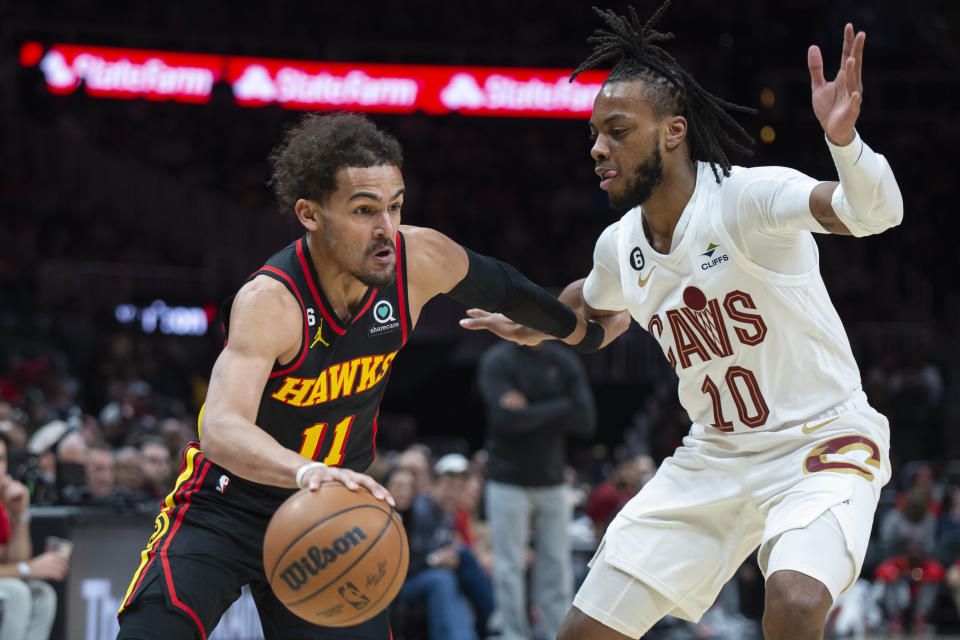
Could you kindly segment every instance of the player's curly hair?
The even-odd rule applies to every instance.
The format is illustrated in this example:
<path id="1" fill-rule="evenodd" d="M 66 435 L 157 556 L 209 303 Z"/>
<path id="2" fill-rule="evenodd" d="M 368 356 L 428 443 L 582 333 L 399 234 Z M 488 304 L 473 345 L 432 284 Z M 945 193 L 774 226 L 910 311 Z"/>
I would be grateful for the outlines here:
<path id="1" fill-rule="evenodd" d="M 629 16 L 620 16 L 613 11 L 592 8 L 610 29 L 596 29 L 587 42 L 595 45 L 592 52 L 571 75 L 571 81 L 580 73 L 612 58 L 617 59 L 605 82 L 643 80 L 646 98 L 658 119 L 670 114 L 681 114 L 688 122 L 688 144 L 692 159 L 710 163 L 717 181 L 721 181 L 718 167 L 726 177 L 732 165 L 727 155 L 734 151 L 752 156 L 753 139 L 727 111 L 756 113 L 756 110 L 731 103 L 709 93 L 668 53 L 657 44 L 674 38 L 674 34 L 655 31 L 653 26 L 669 6 L 672 0 L 666 0 L 646 23 L 642 25 L 634 7 L 629 7 Z"/>
<path id="2" fill-rule="evenodd" d="M 281 206 L 292 210 L 297 200 L 302 198 L 324 203 L 337 188 L 336 174 L 341 168 L 356 167 L 395 166 L 402 170 L 402 150 L 398 141 L 391 135 L 377 128 L 375 124 L 362 115 L 346 113 L 320 115 L 311 113 L 304 116 L 299 123 L 287 131 L 282 142 L 268 156 L 273 168 L 270 183 Z"/>

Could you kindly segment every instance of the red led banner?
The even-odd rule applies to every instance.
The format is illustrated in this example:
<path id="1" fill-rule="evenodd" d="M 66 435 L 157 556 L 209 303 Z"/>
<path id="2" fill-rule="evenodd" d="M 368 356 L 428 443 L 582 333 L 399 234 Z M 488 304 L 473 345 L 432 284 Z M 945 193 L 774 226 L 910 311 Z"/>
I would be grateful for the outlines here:
<path id="1" fill-rule="evenodd" d="M 569 118 L 587 118 L 606 71 L 586 71 L 573 83 L 568 82 L 570 70 L 561 69 L 343 63 L 303 61 L 56 44 L 40 55 L 37 43 L 25 43 L 21 50 L 21 65 L 38 64 L 44 74 L 49 92 L 61 95 L 75 92 L 82 79 L 87 95 L 125 99 L 140 98 L 196 103 L 209 102 L 214 83 L 222 80 L 230 85 L 236 104 L 253 107 L 275 103 L 291 109 L 408 113 L 419 110 L 433 115 L 459 113 L 464 115 Z"/>

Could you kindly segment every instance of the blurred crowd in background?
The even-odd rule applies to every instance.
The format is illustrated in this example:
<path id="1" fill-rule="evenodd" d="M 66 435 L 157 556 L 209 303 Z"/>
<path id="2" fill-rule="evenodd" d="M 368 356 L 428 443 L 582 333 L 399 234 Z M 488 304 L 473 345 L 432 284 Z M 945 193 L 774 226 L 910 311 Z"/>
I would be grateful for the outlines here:
<path id="1" fill-rule="evenodd" d="M 474 6 L 397 2 L 347 4 L 274 2 L 268 12 L 226 2 L 108 3 L 0 2 L 0 159 L 0 428 L 10 441 L 10 472 L 30 488 L 33 505 L 74 504 L 153 513 L 177 473 L 181 448 L 192 438 L 213 360 L 222 343 L 215 309 L 265 258 L 301 233 L 289 212 L 277 212 L 267 185 L 267 155 L 299 113 L 274 107 L 239 109 L 223 86 L 207 105 L 92 99 L 81 88 L 68 96 L 50 96 L 38 69 L 17 64 L 18 45 L 33 40 L 345 61 L 574 67 L 587 53 L 588 3 L 557 5 L 493 1 Z M 670 49 L 711 92 L 761 111 L 742 120 L 750 132 L 771 125 L 777 137 L 737 163 L 787 165 L 824 180 L 835 174 L 809 105 L 805 49 L 812 42 L 837 55 L 843 22 L 868 32 L 860 132 L 891 163 L 905 198 L 904 225 L 882 236 L 859 240 L 818 236 L 825 280 L 850 336 L 871 404 L 890 418 L 895 476 L 884 493 L 861 585 L 833 615 L 837 633 L 859 606 L 858 624 L 920 629 L 957 624 L 948 586 L 960 585 L 960 461 L 959 288 L 951 276 L 958 254 L 950 233 L 955 177 L 946 157 L 960 142 L 960 126 L 950 94 L 960 60 L 958 4 L 939 2 L 745 2 L 743 11 L 715 2 L 677 0 L 661 25 L 679 36 Z M 538 283 L 556 290 L 589 271 L 594 238 L 615 217 L 595 183 L 584 121 L 447 117 L 374 116 L 405 145 L 406 223 L 436 228 L 474 249 L 511 262 Z M 413 468 L 411 496 L 432 494 L 445 511 L 461 512 L 457 541 L 474 545 L 477 565 L 489 571 L 483 533 L 484 417 L 474 379 L 477 360 L 494 339 L 458 329 L 458 305 L 440 299 L 428 306 L 396 366 L 383 404 L 373 476 L 395 482 Z M 580 572 L 607 521 L 679 443 L 689 424 L 676 400 L 675 377 L 652 342 L 635 326 L 613 348 L 583 359 L 597 400 L 597 435 L 571 441 L 567 479 Z M 749 562 L 699 628 L 667 620 L 654 631 L 666 637 L 750 637 L 761 608 L 762 578 Z M 170 335 L 118 317 L 118 305 L 146 308 L 156 301 L 204 308 L 211 326 L 203 336 Z M 453 490 L 432 476 L 435 463 L 452 452 L 469 458 L 469 469 L 452 474 L 466 485 Z M 775 100 L 759 105 L 761 90 L 772 89 Z M 644 15 L 657 3 L 637 2 Z"/>

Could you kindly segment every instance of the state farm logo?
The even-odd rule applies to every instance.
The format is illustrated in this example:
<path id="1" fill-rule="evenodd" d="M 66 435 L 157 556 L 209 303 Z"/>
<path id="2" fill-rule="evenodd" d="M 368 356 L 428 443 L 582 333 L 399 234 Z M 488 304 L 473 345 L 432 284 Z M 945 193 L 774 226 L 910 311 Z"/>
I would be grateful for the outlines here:
<path id="1" fill-rule="evenodd" d="M 85 52 L 75 55 L 71 61 L 60 51 L 52 49 L 41 60 L 39 66 L 49 87 L 60 92 L 72 92 L 82 79 L 89 91 L 97 93 L 128 93 L 170 97 L 208 98 L 217 75 L 212 69 L 194 66 L 172 65 L 157 57 L 149 57 L 141 62 L 136 62 L 124 57 L 112 60 L 98 54 Z"/>
<path id="2" fill-rule="evenodd" d="M 464 108 L 477 109 L 486 105 L 486 95 L 472 75 L 467 73 L 456 73 L 451 78 L 449 84 L 440 91 L 440 101 L 447 109 L 456 110 Z"/>
<path id="3" fill-rule="evenodd" d="M 262 102 L 270 102 L 276 99 L 277 92 L 269 72 L 263 65 L 253 64 L 247 67 L 242 74 L 232 85 L 233 93 L 238 100 L 254 100 Z"/>
<path id="4" fill-rule="evenodd" d="M 565 111 L 589 113 L 601 84 L 571 83 L 565 75 L 551 82 L 535 77 L 523 79 L 500 73 L 492 73 L 481 83 L 473 73 L 460 72 L 452 75 L 446 86 L 438 92 L 439 101 L 446 108 L 452 110 L 472 110 L 547 111 Z"/>
<path id="5" fill-rule="evenodd" d="M 292 66 L 280 66 L 273 75 L 266 66 L 258 64 L 249 64 L 232 84 L 233 94 L 239 102 L 267 103 L 275 101 L 285 104 L 344 106 L 353 105 L 404 108 L 413 108 L 417 101 L 420 89 L 418 82 L 412 78 L 394 77 L 372 77 L 362 70 L 353 69 L 339 75 L 325 70 L 314 73 Z"/>

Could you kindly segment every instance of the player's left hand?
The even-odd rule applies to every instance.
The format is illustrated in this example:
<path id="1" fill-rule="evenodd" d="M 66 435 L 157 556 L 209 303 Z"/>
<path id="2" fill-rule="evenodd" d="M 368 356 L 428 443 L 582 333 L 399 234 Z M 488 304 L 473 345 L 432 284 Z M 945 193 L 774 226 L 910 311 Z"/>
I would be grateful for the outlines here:
<path id="1" fill-rule="evenodd" d="M 388 490 L 382 486 L 369 475 L 338 467 L 318 466 L 310 469 L 304 474 L 303 483 L 304 488 L 314 491 L 318 490 L 323 483 L 329 481 L 339 481 L 351 491 L 359 490 L 361 486 L 368 490 L 375 498 L 387 502 L 392 508 L 396 506 L 395 500 Z"/>
<path id="2" fill-rule="evenodd" d="M 853 25 L 849 23 L 845 27 L 840 69 L 833 81 L 826 82 L 823 71 L 823 59 L 819 46 L 811 45 L 808 51 L 808 66 L 811 78 L 812 102 L 814 112 L 830 141 L 835 144 L 843 146 L 852 142 L 855 136 L 854 127 L 860 112 L 863 86 L 861 77 L 865 32 L 854 33 Z"/>
<path id="3" fill-rule="evenodd" d="M 487 330 L 504 339 L 526 346 L 535 346 L 546 340 L 553 339 L 549 335 L 542 333 L 513 321 L 502 314 L 488 312 L 475 308 L 466 310 L 468 318 L 460 319 L 459 324 L 463 327 L 470 330 Z"/>

